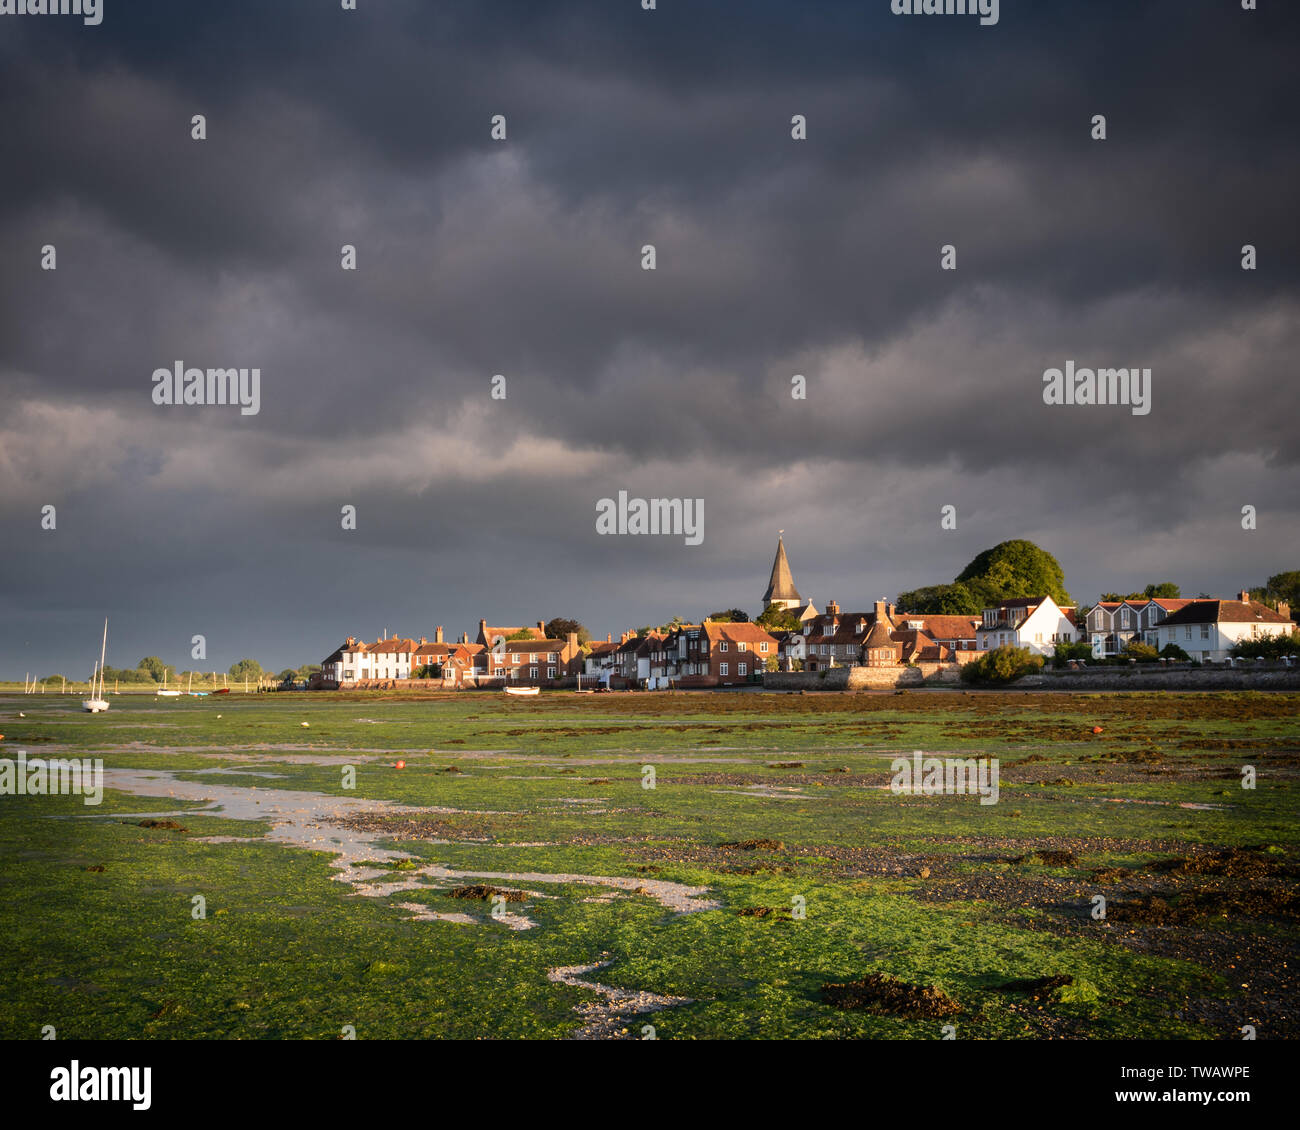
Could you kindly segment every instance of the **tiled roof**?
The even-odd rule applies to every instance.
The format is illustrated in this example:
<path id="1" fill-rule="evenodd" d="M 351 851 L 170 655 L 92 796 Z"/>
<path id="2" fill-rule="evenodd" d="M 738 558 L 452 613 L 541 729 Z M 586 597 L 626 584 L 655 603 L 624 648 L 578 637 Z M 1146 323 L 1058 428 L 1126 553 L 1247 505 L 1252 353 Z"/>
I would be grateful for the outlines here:
<path id="1" fill-rule="evenodd" d="M 1290 624 L 1291 620 L 1257 601 L 1246 602 L 1212 599 L 1197 599 L 1191 601 L 1184 607 L 1172 613 L 1161 622 L 1161 626 L 1176 626 L 1182 624 L 1221 623 L 1249 623 Z"/>

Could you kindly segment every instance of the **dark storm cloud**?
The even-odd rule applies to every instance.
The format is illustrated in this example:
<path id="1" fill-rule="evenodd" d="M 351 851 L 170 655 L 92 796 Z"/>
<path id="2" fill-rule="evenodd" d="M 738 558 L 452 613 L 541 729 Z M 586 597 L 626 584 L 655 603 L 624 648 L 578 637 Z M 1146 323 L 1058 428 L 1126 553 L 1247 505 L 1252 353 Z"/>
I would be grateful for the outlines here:
<path id="1" fill-rule="evenodd" d="M 254 4 L 108 3 L 101 27 L 48 18 L 0 22 L 0 146 L 0 389 L 12 408 L 0 435 L 0 530 L 31 551 L 0 563 L 8 607 L 66 611 L 94 553 L 99 598 L 156 576 L 155 623 L 215 612 L 280 661 L 296 660 L 304 622 L 328 641 L 339 631 L 373 631 L 377 588 L 406 632 L 433 616 L 466 628 L 510 592 L 516 620 L 571 611 L 612 627 L 746 601 L 762 588 L 774 528 L 803 526 L 791 548 L 805 590 L 846 601 L 949 578 L 978 550 L 1010 536 L 1039 536 L 1064 562 L 1075 593 L 1120 585 L 1115 572 L 1197 560 L 1198 586 L 1230 588 L 1295 565 L 1297 276 L 1294 17 L 1212 4 L 1004 4 L 996 29 L 958 18 L 892 18 L 887 3 L 753 4 L 520 3 Z M 148 403 L 149 373 L 175 361 L 262 367 L 263 411 L 255 418 L 161 410 Z M 706 496 L 706 545 L 695 549 L 593 535 L 593 501 L 624 486 L 644 494 Z M 1044 406 L 1040 375 L 1065 362 L 1153 367 L 1153 414 Z M 1227 536 L 1244 501 L 1271 515 L 1254 544 Z M 32 544 L 34 506 L 61 504 L 58 541 Z M 514 443 L 542 456 L 543 472 L 500 465 Z M 940 535 L 935 515 L 943 502 L 959 504 L 961 535 Z M 353 542 L 337 526 L 343 501 L 363 515 Z M 58 272 L 34 270 L 45 242 L 59 246 Z M 240 580 L 285 577 L 284 600 Z M 508 115 L 509 142 L 487 139 L 491 114 Z M 361 270 L 338 270 L 340 244 L 357 245 Z M 508 375 L 508 401 L 486 399 L 491 374 Z M 1244 242 L 1261 248 L 1257 273 L 1237 267 Z M 941 244 L 958 246 L 959 271 L 938 271 Z M 189 140 L 191 114 L 207 115 L 209 141 Z M 790 141 L 791 114 L 808 116 L 809 141 Z M 1092 114 L 1108 115 L 1109 140 L 1088 139 Z M 809 377 L 808 401 L 789 399 L 791 374 Z M 641 244 L 657 245 L 658 271 L 639 270 Z"/>

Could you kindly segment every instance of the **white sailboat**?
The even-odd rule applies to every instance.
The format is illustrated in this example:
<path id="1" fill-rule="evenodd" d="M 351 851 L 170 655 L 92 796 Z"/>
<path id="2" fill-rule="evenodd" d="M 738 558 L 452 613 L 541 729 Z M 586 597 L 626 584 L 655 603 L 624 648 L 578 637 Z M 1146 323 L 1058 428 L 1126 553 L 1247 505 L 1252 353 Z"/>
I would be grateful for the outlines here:
<path id="1" fill-rule="evenodd" d="M 101 656 L 92 679 L 90 697 L 83 701 L 83 709 L 88 712 L 102 712 L 109 710 L 109 704 L 103 696 L 103 673 L 106 650 L 107 620 L 106 618 L 101 648 Z"/>

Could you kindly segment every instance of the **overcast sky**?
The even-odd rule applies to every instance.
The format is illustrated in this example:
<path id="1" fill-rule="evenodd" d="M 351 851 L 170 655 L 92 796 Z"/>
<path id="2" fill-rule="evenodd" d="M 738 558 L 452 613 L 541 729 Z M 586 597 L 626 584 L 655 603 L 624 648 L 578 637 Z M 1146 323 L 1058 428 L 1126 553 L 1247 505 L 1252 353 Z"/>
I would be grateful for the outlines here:
<path id="1" fill-rule="evenodd" d="M 635 0 L 360 0 L 355 13 L 330 0 L 107 0 L 99 27 L 72 17 L 0 16 L 0 675 L 88 674 L 105 614 L 113 666 L 153 653 L 180 667 L 224 668 L 245 655 L 273 668 L 320 660 L 346 635 L 433 634 L 574 615 L 596 635 L 738 604 L 757 614 L 780 528 L 800 591 L 848 607 L 952 578 L 980 549 L 1027 537 L 1057 556 L 1076 600 L 1172 579 L 1188 594 L 1230 594 L 1300 564 L 1298 153 L 1300 12 L 1277 0 L 1245 13 L 1234 0 L 1098 3 L 1003 0 L 996 27 L 965 17 L 892 16 L 888 0 L 663 0 L 649 13 Z M 633 496 L 704 498 L 704 540 L 596 535 L 596 501 L 623 488 Z M 151 373 L 175 364 L 261 368 L 261 411 L 153 404 Z M 1065 364 L 1152 368 L 1152 409 L 1044 405 L 1042 373 Z M 340 270 L 342 244 L 356 245 L 359 270 Z M 208 660 L 190 660 L 192 635 L 208 638 Z M 1258 247 L 1258 270 L 1240 269 L 1244 243 Z M 957 247 L 957 271 L 940 270 L 942 245 Z M 192 115 L 206 115 L 208 140 L 191 140 Z M 807 400 L 791 399 L 791 375 L 807 376 Z M 807 141 L 791 139 L 792 115 L 807 116 Z M 1092 115 L 1107 116 L 1107 140 L 1091 140 Z M 641 270 L 642 245 L 656 245 L 657 270 Z M 491 140 L 492 115 L 506 116 L 507 140 Z M 57 247 L 57 270 L 41 270 L 43 245 Z M 1257 507 L 1258 529 L 1241 529 L 1242 506 Z M 357 507 L 357 530 L 341 529 L 342 506 Z M 957 507 L 957 530 L 940 529 L 945 504 Z M 491 399 L 492 375 L 506 376 L 506 400 Z"/>

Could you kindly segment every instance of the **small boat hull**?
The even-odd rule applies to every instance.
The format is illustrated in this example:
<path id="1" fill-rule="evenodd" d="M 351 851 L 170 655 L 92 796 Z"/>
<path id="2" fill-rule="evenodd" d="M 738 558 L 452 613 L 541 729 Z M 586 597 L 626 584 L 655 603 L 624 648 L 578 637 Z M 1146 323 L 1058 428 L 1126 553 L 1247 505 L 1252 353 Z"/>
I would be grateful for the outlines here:
<path id="1" fill-rule="evenodd" d="M 83 708 L 86 712 L 90 712 L 94 713 L 108 711 L 110 704 L 102 699 L 89 699 L 83 701 Z"/>
<path id="2" fill-rule="evenodd" d="M 540 690 L 538 686 L 522 687 L 510 687 L 508 686 L 503 688 L 504 692 L 509 695 L 522 696 L 534 696 L 538 694 Z"/>

